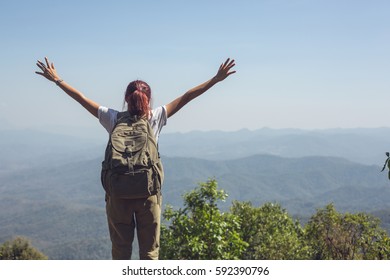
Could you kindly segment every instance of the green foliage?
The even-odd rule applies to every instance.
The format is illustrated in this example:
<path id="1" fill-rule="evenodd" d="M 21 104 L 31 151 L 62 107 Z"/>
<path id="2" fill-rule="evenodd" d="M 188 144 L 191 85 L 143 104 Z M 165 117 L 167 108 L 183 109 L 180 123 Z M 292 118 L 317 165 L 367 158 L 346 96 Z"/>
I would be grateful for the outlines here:
<path id="1" fill-rule="evenodd" d="M 337 212 L 333 204 L 328 204 L 324 209 L 319 209 L 315 215 L 309 221 L 305 228 L 305 233 L 306 239 L 311 249 L 311 258 L 316 259 L 337 259 L 341 260 L 364 259 L 390 259 L 390 243 L 386 232 L 379 226 L 380 220 L 364 213 L 350 214 L 351 213 L 342 214 Z"/>
<path id="2" fill-rule="evenodd" d="M 31 246 L 29 241 L 25 238 L 21 237 L 17 237 L 11 241 L 7 241 L 0 246 L 0 260 L 45 260 L 49 258 L 35 248 Z"/>
<path id="3" fill-rule="evenodd" d="M 209 180 L 208 182 L 200 184 L 198 188 L 188 193 L 184 197 L 184 209 L 174 210 L 171 207 L 167 207 L 162 216 L 171 224 L 168 226 L 162 226 L 160 258 L 165 259 L 239 259 L 247 245 L 242 239 L 239 233 L 239 225 L 237 217 L 228 213 L 221 213 L 217 205 L 217 201 L 224 201 L 228 195 L 222 190 L 217 190 L 218 186 L 216 180 Z"/>
<path id="4" fill-rule="evenodd" d="M 303 231 L 299 223 L 291 218 L 288 213 L 277 204 L 267 203 L 260 207 L 256 208 L 249 202 L 236 202 L 233 203 L 232 211 L 233 215 L 239 216 L 242 237 L 249 245 L 247 249 L 242 255 L 242 259 L 273 259 L 277 260 L 288 259 L 306 259 L 308 256 L 308 249 L 303 240 Z"/>
<path id="5" fill-rule="evenodd" d="M 344 214 L 338 213 L 332 203 L 318 210 L 310 219 L 306 226 L 302 227 L 298 221 L 293 219 L 279 204 L 266 203 L 260 207 L 253 207 L 250 202 L 234 202 L 229 213 L 222 213 L 218 207 L 218 202 L 226 199 L 227 195 L 223 190 L 219 190 L 215 180 L 210 180 L 184 196 L 184 209 L 175 210 L 168 206 L 162 215 L 170 224 L 162 226 L 161 248 L 160 255 L 161 259 L 273 259 L 277 260 L 288 259 L 340 259 L 344 260 L 357 259 L 390 259 L 390 240 L 385 230 L 380 227 L 379 219 L 364 213 L 352 214 L 348 213 Z"/>

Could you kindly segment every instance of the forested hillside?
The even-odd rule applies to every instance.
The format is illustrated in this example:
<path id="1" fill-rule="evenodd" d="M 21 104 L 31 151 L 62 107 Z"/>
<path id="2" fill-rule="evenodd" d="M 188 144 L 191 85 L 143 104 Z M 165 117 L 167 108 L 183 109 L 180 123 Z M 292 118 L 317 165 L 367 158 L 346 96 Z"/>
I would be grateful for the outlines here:
<path id="1" fill-rule="evenodd" d="M 40 139 L 34 140 L 30 147 L 31 153 L 27 152 L 17 159 L 17 146 L 21 142 L 9 140 L 8 144 L 14 152 L 2 152 L 0 179 L 0 243 L 16 235 L 27 236 L 37 248 L 53 259 L 110 259 L 110 245 L 104 207 L 104 192 L 100 183 L 100 169 L 102 155 L 91 152 L 99 147 L 88 145 L 88 151 L 82 152 L 77 142 L 71 141 L 61 149 L 59 143 L 47 146 L 44 151 L 40 149 L 45 146 Z M 316 209 L 331 203 L 340 211 L 364 211 L 380 217 L 384 226 L 389 230 L 390 220 L 390 184 L 385 173 L 380 173 L 381 166 L 361 164 L 338 157 L 321 156 L 287 157 L 259 154 L 239 158 L 211 160 L 196 158 L 163 156 L 165 171 L 165 181 L 163 189 L 164 205 L 169 204 L 176 208 L 182 206 L 182 195 L 210 178 L 215 178 L 219 184 L 229 195 L 227 201 L 219 206 L 224 210 L 230 209 L 232 201 L 250 201 L 256 207 L 268 202 L 278 202 L 293 216 L 302 217 L 303 221 L 315 213 Z"/>

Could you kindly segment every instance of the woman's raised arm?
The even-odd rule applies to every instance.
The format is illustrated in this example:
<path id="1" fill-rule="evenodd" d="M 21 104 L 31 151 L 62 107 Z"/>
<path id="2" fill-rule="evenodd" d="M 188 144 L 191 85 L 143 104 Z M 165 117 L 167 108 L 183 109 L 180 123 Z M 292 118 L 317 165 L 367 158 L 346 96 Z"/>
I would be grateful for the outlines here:
<path id="1" fill-rule="evenodd" d="M 175 114 L 177 112 L 190 101 L 199 96 L 205 92 L 217 83 L 223 80 L 237 71 L 230 71 L 235 65 L 235 61 L 228 58 L 219 68 L 218 72 L 214 77 L 207 81 L 189 90 L 184 94 L 166 105 L 167 115 L 168 118 Z"/>
<path id="2" fill-rule="evenodd" d="M 36 71 L 35 73 L 40 75 L 46 78 L 50 81 L 54 82 L 65 92 L 71 97 L 83 106 L 86 110 L 90 112 L 93 116 L 98 117 L 98 112 L 99 104 L 90 99 L 85 96 L 79 91 L 71 86 L 60 78 L 54 66 L 54 63 L 50 63 L 48 59 L 45 57 L 46 64 L 38 60 L 36 65 L 43 71 L 41 72 Z"/>

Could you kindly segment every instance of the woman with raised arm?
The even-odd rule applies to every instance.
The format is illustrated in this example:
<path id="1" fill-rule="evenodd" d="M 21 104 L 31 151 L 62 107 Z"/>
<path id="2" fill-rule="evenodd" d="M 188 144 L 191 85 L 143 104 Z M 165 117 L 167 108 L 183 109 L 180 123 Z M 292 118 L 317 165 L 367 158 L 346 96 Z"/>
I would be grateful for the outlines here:
<path id="1" fill-rule="evenodd" d="M 134 135 L 134 130 L 142 130 L 148 135 L 150 141 L 144 143 L 151 143 L 152 149 L 157 149 L 157 144 L 161 128 L 167 124 L 167 119 L 176 113 L 189 102 L 202 94 L 219 82 L 236 72 L 231 69 L 235 66 L 234 60 L 227 59 L 219 68 L 216 75 L 209 80 L 193 88 L 164 106 L 158 107 L 154 109 L 150 108 L 152 96 L 150 87 L 146 82 L 139 80 L 131 81 L 126 89 L 124 99 L 128 109 L 124 113 L 100 105 L 70 85 L 59 76 L 53 64 L 46 57 L 44 62 L 38 61 L 37 65 L 42 71 L 36 73 L 55 83 L 65 92 L 79 103 L 89 112 L 97 118 L 110 135 L 110 140 L 106 150 L 105 162 L 103 162 L 103 175 L 104 167 L 112 164 L 115 151 L 108 151 L 111 146 L 121 145 L 121 139 L 115 138 L 113 134 L 120 135 L 117 131 L 118 127 L 125 129 L 133 124 L 137 124 L 137 129 L 131 128 L 125 133 L 126 137 L 142 138 Z M 106 210 L 112 247 L 112 259 L 130 259 L 135 228 L 137 233 L 140 259 L 158 259 L 160 237 L 161 193 L 158 188 L 145 195 L 132 196 L 124 195 L 122 184 L 130 181 L 123 176 L 117 177 L 110 175 L 116 179 L 106 184 L 107 178 L 102 176 L 103 186 L 106 192 Z M 127 164 L 131 170 L 130 174 L 135 175 L 134 169 L 138 166 L 134 161 L 136 151 L 129 151 L 133 147 L 137 146 L 132 138 L 128 138 L 124 143 L 133 142 L 133 146 L 123 146 L 122 158 L 127 158 Z M 151 166 L 153 170 L 158 169 L 159 157 L 153 158 L 148 154 L 154 151 L 146 150 L 147 157 L 144 161 L 152 162 Z M 161 189 L 162 177 L 154 174 L 150 180 L 157 183 Z M 146 183 L 145 189 L 151 190 L 149 181 L 141 181 Z M 111 163 L 107 164 L 108 153 L 111 157 Z M 119 192 L 123 196 L 115 196 Z M 121 150 L 115 147 L 111 150 Z M 120 125 L 126 123 L 125 127 Z M 124 186 L 129 188 L 134 186 Z"/>

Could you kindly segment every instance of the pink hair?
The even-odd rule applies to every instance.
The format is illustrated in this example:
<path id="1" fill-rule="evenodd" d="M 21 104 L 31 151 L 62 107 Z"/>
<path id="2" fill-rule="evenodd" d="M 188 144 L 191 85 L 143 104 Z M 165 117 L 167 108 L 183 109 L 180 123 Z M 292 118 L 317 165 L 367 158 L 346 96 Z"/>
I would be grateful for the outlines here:
<path id="1" fill-rule="evenodd" d="M 130 115 L 135 115 L 141 117 L 148 117 L 150 109 L 151 91 L 150 86 L 146 82 L 139 80 L 135 80 L 128 85 L 125 94 L 125 100 L 128 104 L 128 111 L 132 114 Z"/>

